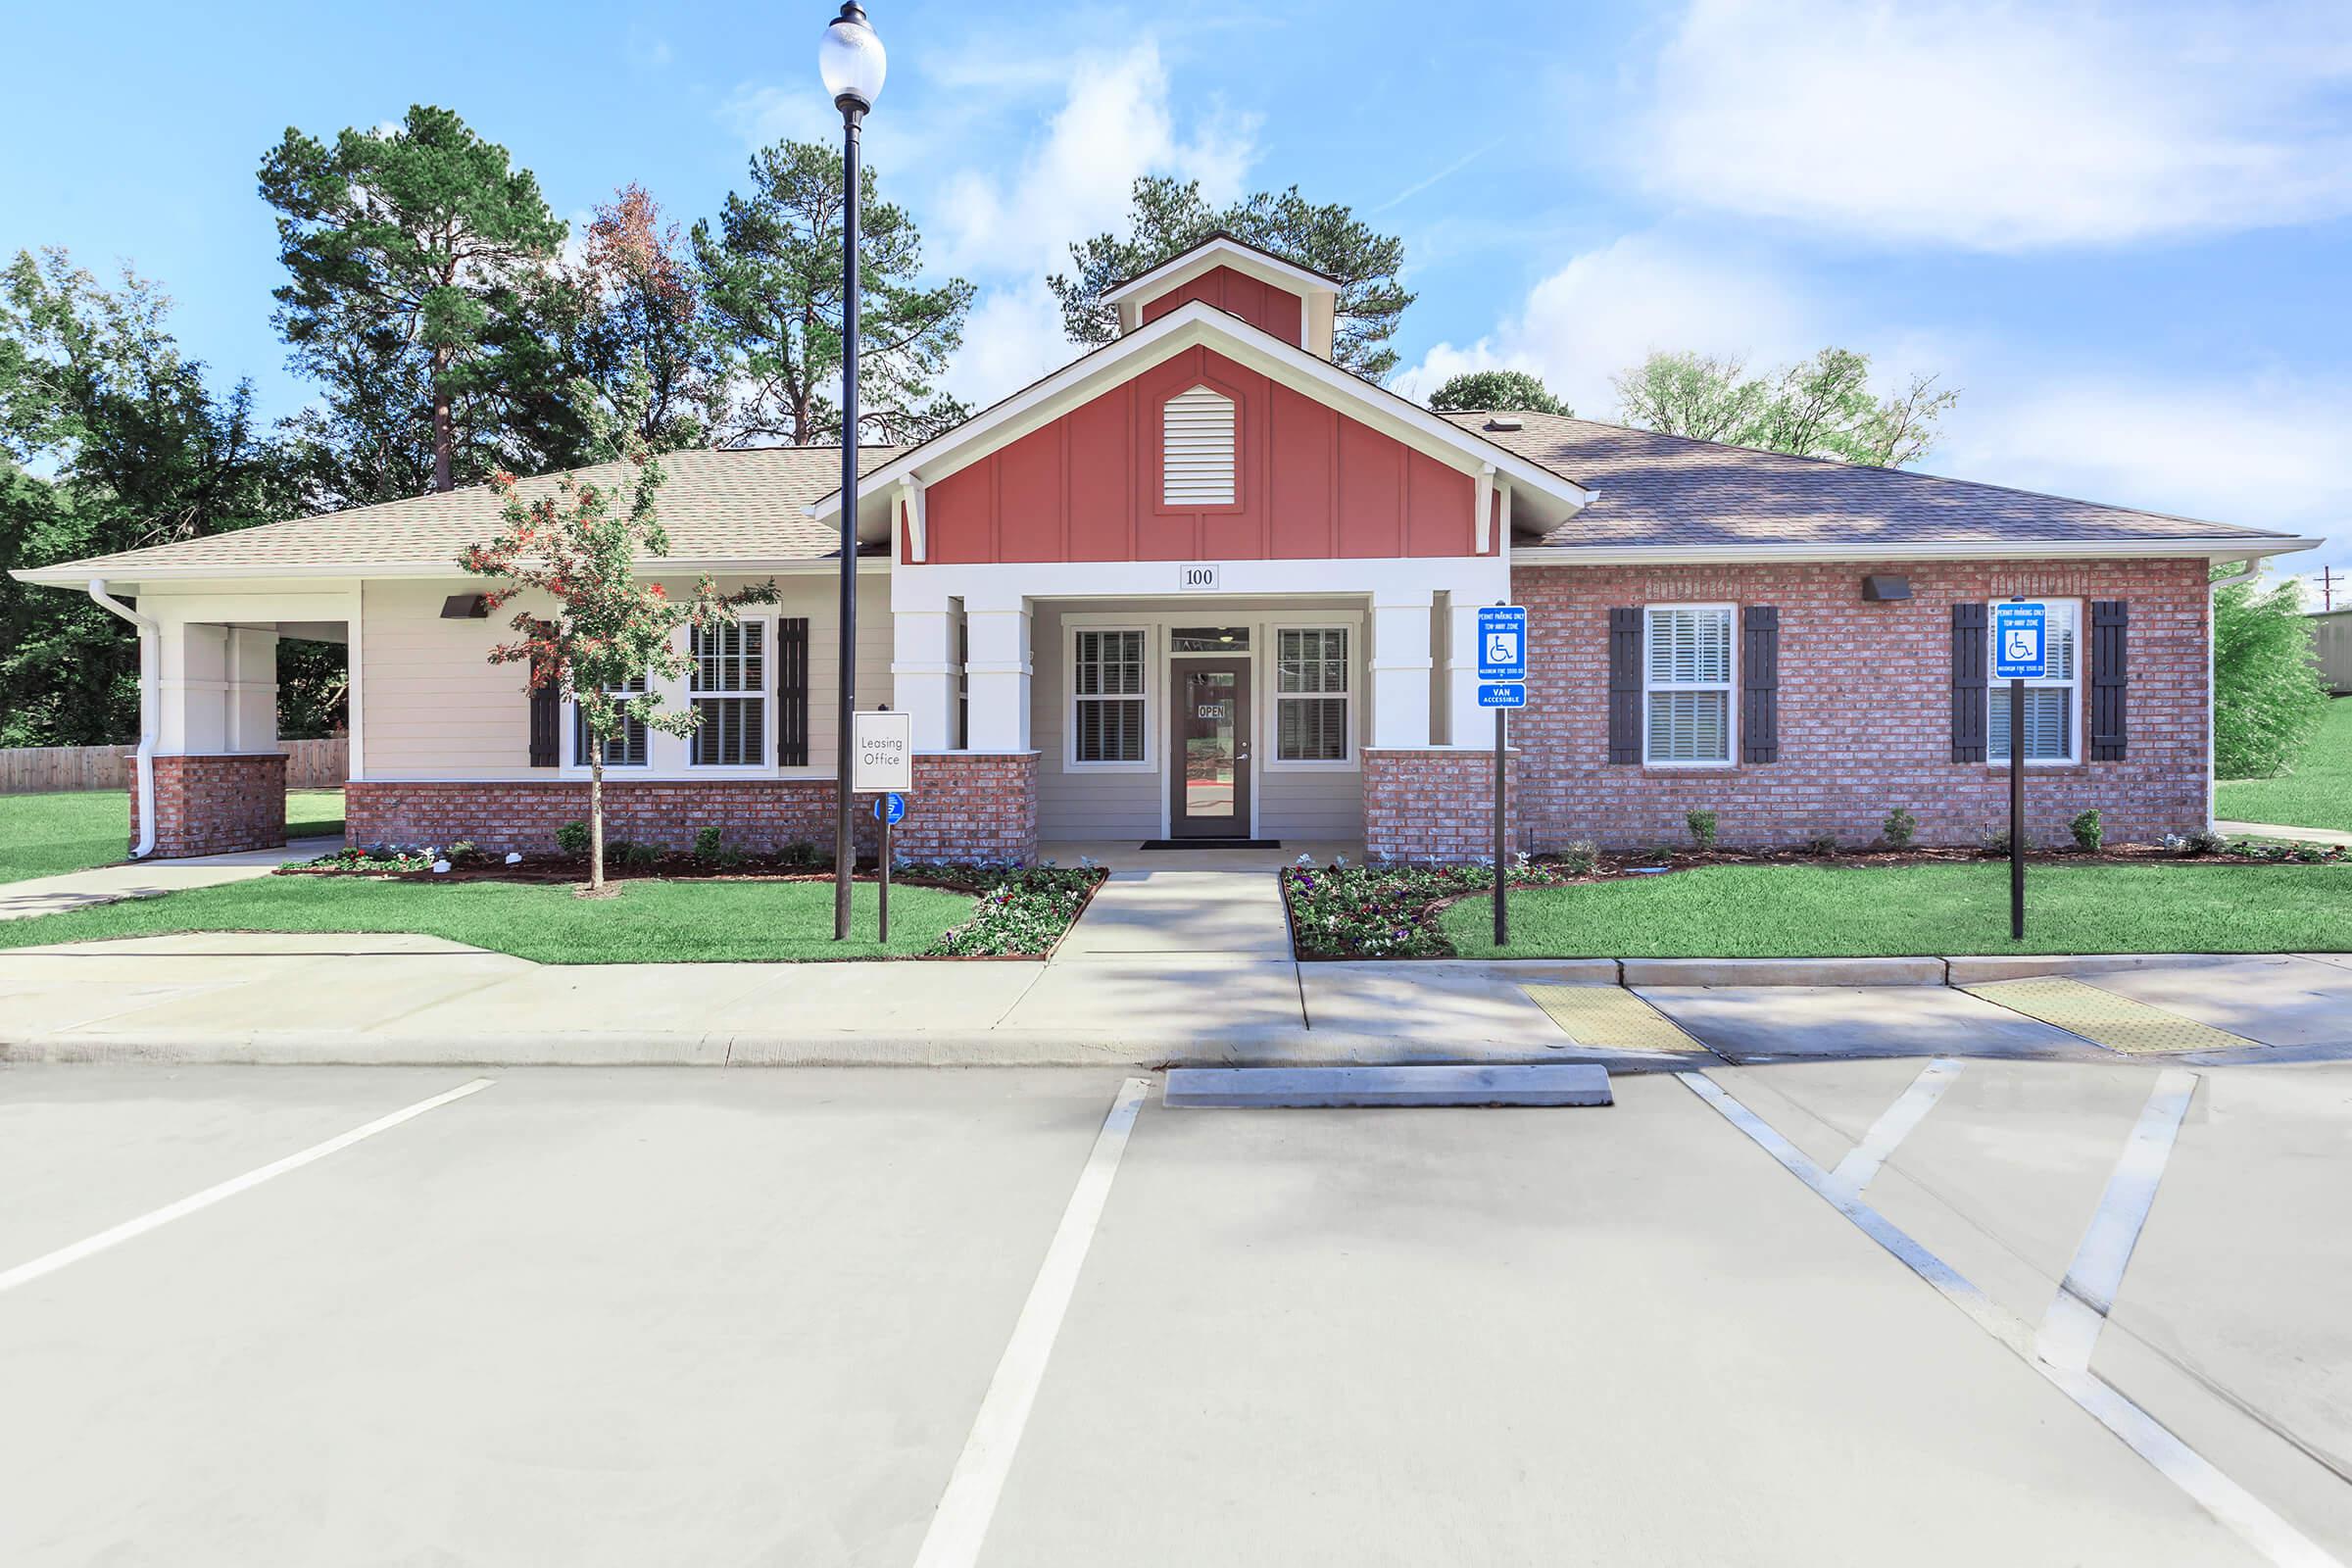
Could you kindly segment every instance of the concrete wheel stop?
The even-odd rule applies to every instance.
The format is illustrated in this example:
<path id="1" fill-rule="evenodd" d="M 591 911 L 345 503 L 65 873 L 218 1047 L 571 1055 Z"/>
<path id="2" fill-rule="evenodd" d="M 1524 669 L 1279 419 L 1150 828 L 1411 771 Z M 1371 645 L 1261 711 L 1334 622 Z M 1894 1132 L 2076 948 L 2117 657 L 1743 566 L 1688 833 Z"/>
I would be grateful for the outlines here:
<path id="1" fill-rule="evenodd" d="M 1241 1068 L 1172 1068 L 1167 1072 L 1162 1102 L 1171 1107 L 1245 1107 L 1606 1106 L 1614 1102 L 1606 1070 L 1595 1063 L 1467 1065 L 1463 1064 Z"/>

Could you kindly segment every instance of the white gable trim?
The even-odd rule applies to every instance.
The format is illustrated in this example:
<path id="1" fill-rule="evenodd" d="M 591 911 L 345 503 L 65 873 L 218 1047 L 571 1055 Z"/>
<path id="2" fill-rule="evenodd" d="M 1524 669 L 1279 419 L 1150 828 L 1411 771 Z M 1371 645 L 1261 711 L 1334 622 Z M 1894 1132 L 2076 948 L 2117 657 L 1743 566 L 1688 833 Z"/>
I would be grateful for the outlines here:
<path id="1" fill-rule="evenodd" d="M 1596 494 L 1482 436 L 1218 309 L 1195 300 L 1085 356 L 972 418 L 865 474 L 860 480 L 861 506 L 911 474 L 928 486 L 1042 427 L 1077 406 L 1196 346 L 1206 346 L 1475 478 L 1487 465 L 1520 490 L 1520 509 L 1533 514 L 1532 499 L 1544 496 L 1562 517 L 1587 506 Z M 838 516 L 841 495 L 837 489 L 807 509 L 811 518 Z"/>

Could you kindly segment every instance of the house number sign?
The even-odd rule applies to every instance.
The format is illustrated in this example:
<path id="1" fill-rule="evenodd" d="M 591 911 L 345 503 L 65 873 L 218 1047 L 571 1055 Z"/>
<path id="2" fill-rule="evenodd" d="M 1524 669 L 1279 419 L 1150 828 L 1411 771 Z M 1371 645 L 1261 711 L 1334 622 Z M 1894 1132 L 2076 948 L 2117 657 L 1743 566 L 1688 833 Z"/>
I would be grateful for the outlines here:
<path id="1" fill-rule="evenodd" d="M 1196 591 L 1216 592 L 1220 590 L 1221 566 L 1216 564 L 1193 564 L 1182 566 L 1181 587 L 1183 591 Z"/>

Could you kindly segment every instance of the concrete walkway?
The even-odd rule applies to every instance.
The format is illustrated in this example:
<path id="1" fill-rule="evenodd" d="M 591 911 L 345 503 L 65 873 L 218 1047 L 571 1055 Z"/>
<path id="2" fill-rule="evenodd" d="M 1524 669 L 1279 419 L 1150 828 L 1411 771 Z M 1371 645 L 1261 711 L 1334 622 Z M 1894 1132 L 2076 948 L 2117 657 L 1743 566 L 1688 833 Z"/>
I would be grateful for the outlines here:
<path id="1" fill-rule="evenodd" d="M 2224 836 L 2233 838 L 2241 836 L 2293 840 L 2313 843 L 2352 847 L 2352 832 L 2296 826 L 2217 819 L 2214 830 Z"/>
<path id="2" fill-rule="evenodd" d="M 159 895 L 265 876 L 288 860 L 316 858 L 342 847 L 340 837 L 319 837 L 293 841 L 281 848 L 214 856 L 117 863 L 52 876 L 0 884 L 0 919 L 31 917 L 85 906 Z"/>

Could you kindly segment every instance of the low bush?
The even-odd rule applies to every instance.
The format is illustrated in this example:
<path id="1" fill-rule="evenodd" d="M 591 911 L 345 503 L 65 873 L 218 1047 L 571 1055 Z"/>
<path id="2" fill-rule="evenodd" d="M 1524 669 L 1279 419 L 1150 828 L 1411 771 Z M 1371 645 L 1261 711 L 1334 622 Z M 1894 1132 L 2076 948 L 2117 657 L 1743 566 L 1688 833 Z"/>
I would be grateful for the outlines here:
<path id="1" fill-rule="evenodd" d="M 1716 845 L 1718 833 L 1718 813 L 1712 809 L 1694 809 L 1687 812 L 1686 821 L 1689 832 L 1697 849 L 1703 852 L 1712 850 Z"/>
<path id="2" fill-rule="evenodd" d="M 1834 857 L 1839 848 L 1836 833 L 1830 829 L 1813 832 L 1807 839 L 1805 846 L 1808 853 L 1823 858 Z"/>
<path id="3" fill-rule="evenodd" d="M 1916 837 L 1917 825 L 1916 818 L 1905 808 L 1897 806 L 1886 817 L 1882 824 L 1883 835 L 1889 846 L 1898 850 L 1908 848 Z"/>
<path id="4" fill-rule="evenodd" d="M 2103 842 L 2103 829 L 2100 810 L 2094 808 L 2083 810 L 2070 820 L 2069 829 L 2079 848 L 2087 853 L 2096 853 L 2101 849 Z"/>
<path id="5" fill-rule="evenodd" d="M 1598 848 L 1592 840 L 1580 840 L 1571 843 L 1560 852 L 1555 862 L 1566 874 L 1573 876 L 1590 875 L 1597 863 Z"/>
<path id="6" fill-rule="evenodd" d="M 591 840 L 590 826 L 585 820 L 572 820 L 562 825 L 557 829 L 555 837 L 559 850 L 566 856 L 584 856 L 589 852 Z"/>

